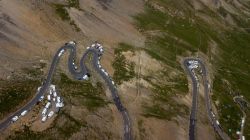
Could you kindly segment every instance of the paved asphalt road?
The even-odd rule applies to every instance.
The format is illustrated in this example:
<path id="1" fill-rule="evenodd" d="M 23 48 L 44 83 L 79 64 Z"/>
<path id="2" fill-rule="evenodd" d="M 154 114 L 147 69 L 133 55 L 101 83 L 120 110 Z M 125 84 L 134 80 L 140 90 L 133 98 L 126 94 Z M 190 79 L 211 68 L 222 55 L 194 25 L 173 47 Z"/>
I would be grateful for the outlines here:
<path id="1" fill-rule="evenodd" d="M 219 126 L 216 122 L 217 119 L 212 115 L 212 107 L 210 98 L 209 94 L 210 90 L 209 87 L 209 83 L 207 79 L 207 71 L 205 66 L 201 60 L 200 59 L 188 58 L 183 61 L 185 68 L 191 78 L 193 86 L 192 96 L 193 96 L 191 112 L 190 116 L 189 133 L 189 140 L 195 140 L 196 130 L 195 132 L 196 126 L 196 119 L 197 105 L 198 88 L 197 86 L 198 84 L 195 78 L 195 76 L 191 70 L 191 69 L 188 68 L 189 64 L 188 61 L 193 60 L 199 61 L 198 62 L 200 67 L 202 71 L 202 75 L 203 79 L 205 96 L 206 109 L 207 111 L 208 117 L 214 129 L 219 135 L 223 140 L 227 140 L 231 139 L 227 136 L 227 134 L 222 131 L 220 124 Z"/>
<path id="2" fill-rule="evenodd" d="M 76 57 L 76 46 L 72 44 L 65 44 L 65 45 L 58 49 L 52 61 L 52 63 L 48 73 L 46 81 L 45 81 L 40 90 L 33 99 L 20 109 L 11 115 L 6 118 L 5 120 L 1 121 L 0 126 L 0 130 L 4 130 L 6 128 L 12 123 L 11 119 L 15 116 L 20 116 L 21 113 L 25 110 L 31 110 L 32 107 L 38 102 L 40 97 L 45 94 L 45 92 L 48 88 L 50 86 L 53 74 L 55 71 L 58 62 L 59 62 L 60 58 L 62 55 L 58 56 L 63 49 L 64 51 L 69 50 L 70 54 L 68 60 L 68 67 L 70 72 L 73 76 L 75 79 L 82 80 L 84 75 L 88 74 L 88 70 L 86 66 L 84 65 L 84 61 L 87 57 L 88 54 L 93 54 L 93 59 L 92 63 L 95 69 L 101 76 L 105 81 L 110 91 L 111 91 L 112 97 L 117 108 L 120 112 L 122 116 L 124 123 L 124 139 L 127 140 L 132 140 L 131 129 L 131 124 L 129 116 L 127 111 L 123 106 L 118 95 L 117 89 L 116 89 L 115 85 L 112 84 L 112 79 L 103 72 L 98 66 L 98 62 L 102 53 L 97 49 L 95 47 L 87 49 L 80 61 L 80 65 L 79 69 L 76 70 L 74 65 L 73 64 L 74 61 Z"/>

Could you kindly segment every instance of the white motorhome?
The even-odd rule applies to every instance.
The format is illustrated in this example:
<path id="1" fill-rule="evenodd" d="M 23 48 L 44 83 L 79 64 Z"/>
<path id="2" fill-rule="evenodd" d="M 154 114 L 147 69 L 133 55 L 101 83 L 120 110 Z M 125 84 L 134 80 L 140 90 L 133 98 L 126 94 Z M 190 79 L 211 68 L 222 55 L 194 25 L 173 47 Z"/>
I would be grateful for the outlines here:
<path id="1" fill-rule="evenodd" d="M 101 45 L 100 43 L 96 43 L 96 44 L 99 48 Z"/>
<path id="2" fill-rule="evenodd" d="M 100 51 L 102 53 L 105 51 L 101 48 Z"/>
<path id="3" fill-rule="evenodd" d="M 106 72 L 104 72 L 107 77 L 108 75 L 108 73 Z"/>
<path id="4" fill-rule="evenodd" d="M 56 107 L 58 108 L 59 107 L 60 108 L 64 106 L 65 105 L 61 102 L 62 103 L 56 103 Z"/>
<path id="5" fill-rule="evenodd" d="M 42 112 L 42 115 L 45 116 L 47 112 L 47 108 L 44 108 Z"/>
<path id="6" fill-rule="evenodd" d="M 88 80 L 88 75 L 84 75 L 83 78 L 84 80 Z"/>
<path id="7" fill-rule="evenodd" d="M 38 93 L 40 91 L 41 87 L 38 87 L 37 92 Z"/>
<path id="8" fill-rule="evenodd" d="M 55 85 L 50 85 L 50 87 L 54 92 L 55 90 Z"/>
<path id="9" fill-rule="evenodd" d="M 59 53 L 58 55 L 59 57 L 63 54 L 64 50 L 63 48 Z"/>
<path id="10" fill-rule="evenodd" d="M 47 102 L 47 105 L 46 103 L 45 108 L 49 109 L 48 108 L 50 107 L 51 103 L 49 102 Z"/>
<path id="11" fill-rule="evenodd" d="M 47 99 L 50 101 L 51 100 L 51 96 L 49 95 L 47 95 Z"/>
<path id="12" fill-rule="evenodd" d="M 60 103 L 61 102 L 60 97 L 57 97 L 57 102 Z"/>
<path id="13" fill-rule="evenodd" d="M 22 116 L 26 115 L 28 111 L 26 110 L 25 110 L 21 113 L 21 117 Z"/>
<path id="14" fill-rule="evenodd" d="M 215 115 L 211 110 L 212 117 L 215 117 Z"/>
<path id="15" fill-rule="evenodd" d="M 76 45 L 75 41 L 69 41 L 68 43 L 72 45 Z"/>
<path id="16" fill-rule="evenodd" d="M 54 115 L 54 111 L 50 111 L 49 115 L 48 113 L 48 118 L 50 118 Z"/>
<path id="17" fill-rule="evenodd" d="M 47 116 L 43 116 L 42 118 L 42 122 L 45 122 L 47 120 Z"/>
<path id="18" fill-rule="evenodd" d="M 18 120 L 18 116 L 14 116 L 11 120 L 14 122 Z"/>
<path id="19" fill-rule="evenodd" d="M 44 98 L 44 96 L 41 96 L 39 99 L 39 101 L 42 101 Z"/>
<path id="20" fill-rule="evenodd" d="M 53 94 L 54 97 L 58 96 L 57 95 L 56 91 L 54 91 Z"/>
<path id="21" fill-rule="evenodd" d="M 220 125 L 220 124 L 218 120 L 216 120 L 216 124 L 219 125 Z"/>
<path id="22" fill-rule="evenodd" d="M 52 95 L 52 92 L 54 91 L 50 90 L 49 89 L 49 94 Z"/>
<path id="23" fill-rule="evenodd" d="M 243 118 L 241 123 L 244 124 L 245 123 L 245 119 Z"/>

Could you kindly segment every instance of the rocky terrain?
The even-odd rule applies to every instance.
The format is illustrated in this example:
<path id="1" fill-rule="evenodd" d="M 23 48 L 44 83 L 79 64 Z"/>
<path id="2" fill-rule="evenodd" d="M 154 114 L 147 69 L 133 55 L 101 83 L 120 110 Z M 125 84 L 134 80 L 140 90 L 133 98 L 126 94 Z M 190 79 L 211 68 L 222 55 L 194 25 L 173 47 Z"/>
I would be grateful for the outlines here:
<path id="1" fill-rule="evenodd" d="M 129 112 L 132 123 L 133 138 L 140 140 L 163 140 L 167 139 L 176 140 L 188 139 L 189 113 L 192 99 L 191 90 L 191 81 L 187 76 L 181 64 L 182 60 L 186 57 L 199 57 L 204 61 L 209 70 L 209 78 L 211 83 L 213 104 L 224 131 L 233 139 L 237 138 L 236 131 L 239 131 L 242 114 L 239 106 L 232 99 L 237 95 L 243 95 L 246 100 L 250 101 L 249 91 L 250 75 L 249 71 L 250 67 L 250 37 L 249 33 L 250 19 L 250 1 L 246 0 L 141 0 L 21 0 L 0 0 L 0 64 L 0 97 L 1 105 L 6 103 L 10 104 L 10 100 L 16 99 L 13 109 L 9 110 L 0 108 L 1 118 L 16 110 L 35 94 L 36 87 L 46 76 L 53 56 L 57 49 L 65 43 L 74 39 L 78 44 L 78 60 L 87 46 L 96 41 L 103 44 L 105 52 L 100 64 L 110 73 L 117 84 L 119 94 L 122 102 Z M 37 105 L 28 115 L 1 133 L 1 139 L 116 139 L 122 139 L 123 135 L 122 119 L 112 100 L 105 84 L 94 70 L 90 82 L 72 81 L 67 69 L 67 54 L 58 65 L 53 81 L 58 87 L 67 105 L 50 121 L 42 124 L 38 115 L 41 105 Z M 208 121 L 204 101 L 203 86 L 200 90 L 197 133 L 197 138 L 211 140 L 219 138 Z M 246 108 L 247 122 L 244 131 L 246 139 L 250 138 L 249 108 Z M 9 93 L 16 93 L 9 97 L 5 95 Z M 24 83 L 16 85 L 12 83 Z M 18 100 L 14 97 L 18 94 Z M 15 87 L 19 87 L 12 91 Z"/>

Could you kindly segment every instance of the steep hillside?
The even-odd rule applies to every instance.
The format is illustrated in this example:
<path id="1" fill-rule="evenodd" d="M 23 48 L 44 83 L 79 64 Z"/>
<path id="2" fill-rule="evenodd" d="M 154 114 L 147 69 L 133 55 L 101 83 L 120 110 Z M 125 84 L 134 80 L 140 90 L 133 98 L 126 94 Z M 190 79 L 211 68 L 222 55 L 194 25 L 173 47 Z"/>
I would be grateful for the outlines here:
<path id="1" fill-rule="evenodd" d="M 245 100 L 250 102 L 249 90 L 250 72 L 250 46 L 250 2 L 246 0 L 124 0 L 117 1 L 112 0 L 6 0 L 0 0 L 0 64 L 0 97 L 2 101 L 7 98 L 6 94 L 10 92 L 17 93 L 21 90 L 19 100 L 15 100 L 15 108 L 11 110 L 0 110 L 2 118 L 19 107 L 32 97 L 38 82 L 45 77 L 55 51 L 67 41 L 75 39 L 78 44 L 78 60 L 86 47 L 96 40 L 103 44 L 105 51 L 101 64 L 110 73 L 117 84 L 118 92 L 122 102 L 127 109 L 132 121 L 133 139 L 149 140 L 154 139 L 161 140 L 170 139 L 177 140 L 188 139 L 189 114 L 191 105 L 191 82 L 187 77 L 181 64 L 182 60 L 186 57 L 197 57 L 202 59 L 208 68 L 212 94 L 213 104 L 223 130 L 233 139 L 237 138 L 236 131 L 240 130 L 242 111 L 238 104 L 234 102 L 234 96 L 243 95 Z M 13 125 L 4 132 L 4 138 L 13 139 L 25 139 L 29 138 L 38 139 L 122 139 L 123 133 L 121 118 L 111 99 L 109 91 L 97 73 L 93 71 L 91 80 L 86 82 L 73 81 L 68 74 L 67 65 L 67 54 L 59 64 L 54 80 L 65 98 L 66 106 L 53 121 L 43 125 L 37 120 L 39 106 L 35 107 L 30 116 Z M 201 85 L 199 102 L 197 138 L 210 140 L 219 139 L 208 120 L 205 108 L 204 95 Z M 245 139 L 250 139 L 250 112 L 248 107 L 243 110 L 246 114 L 246 125 L 244 131 Z M 12 87 L 5 83 L 15 83 L 15 80 L 31 88 L 23 90 L 19 83 L 16 90 L 12 91 Z M 13 94 L 9 99 L 14 99 L 17 94 Z M 24 96 L 23 91 L 31 94 Z M 30 80 L 36 81 L 30 85 Z"/>

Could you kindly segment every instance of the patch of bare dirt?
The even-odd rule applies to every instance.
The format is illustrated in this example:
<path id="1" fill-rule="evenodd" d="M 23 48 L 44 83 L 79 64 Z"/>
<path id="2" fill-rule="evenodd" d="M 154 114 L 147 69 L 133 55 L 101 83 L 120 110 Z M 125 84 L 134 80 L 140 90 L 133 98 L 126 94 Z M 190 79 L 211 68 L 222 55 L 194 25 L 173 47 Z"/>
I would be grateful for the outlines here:
<path id="1" fill-rule="evenodd" d="M 80 6 L 83 10 L 81 11 L 73 8 L 69 9 L 70 16 L 71 16 L 82 31 L 90 40 L 99 40 L 102 42 L 109 44 L 114 44 L 118 42 L 127 42 L 134 45 L 138 46 L 142 46 L 144 43 L 144 38 L 137 30 L 133 25 L 132 16 L 139 12 L 142 12 L 143 8 L 143 2 L 140 0 L 133 0 L 111 1 L 107 3 L 98 1 L 88 0 L 80 1 Z M 103 8 L 103 3 L 105 4 L 106 8 Z"/>
<path id="2" fill-rule="evenodd" d="M 183 128 L 179 125 L 172 121 L 168 121 L 160 120 L 152 118 L 146 118 L 148 119 L 144 119 L 144 127 L 148 133 L 150 135 L 146 135 L 149 136 L 145 139 L 150 140 L 152 139 L 157 140 L 163 140 L 167 139 L 176 140 L 186 140 L 187 138 L 187 134 Z"/>
<path id="3" fill-rule="evenodd" d="M 134 55 L 133 53 L 129 51 L 127 52 L 123 52 L 123 53 L 127 60 L 128 60 L 135 63 L 135 64 L 138 68 L 135 69 L 136 73 L 140 72 L 140 74 L 145 75 L 149 75 L 153 73 L 154 72 L 162 70 L 162 68 L 163 68 L 161 63 L 155 59 L 154 59 L 150 56 L 144 51 L 136 51 Z"/>

